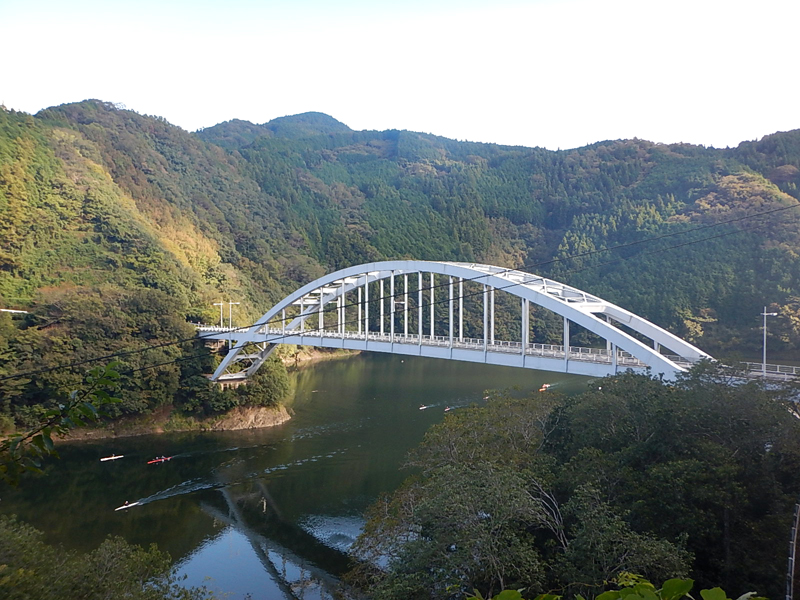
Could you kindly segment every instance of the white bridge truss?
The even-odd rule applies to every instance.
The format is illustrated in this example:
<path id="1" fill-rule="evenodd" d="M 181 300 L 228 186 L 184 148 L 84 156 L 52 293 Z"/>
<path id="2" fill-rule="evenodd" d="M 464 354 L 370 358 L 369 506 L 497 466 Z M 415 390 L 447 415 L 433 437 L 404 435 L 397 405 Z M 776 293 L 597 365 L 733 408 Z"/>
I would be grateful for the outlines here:
<path id="1" fill-rule="evenodd" d="M 254 325 L 244 328 L 198 326 L 199 334 L 205 339 L 227 340 L 231 348 L 211 378 L 216 381 L 247 378 L 257 370 L 280 343 L 379 352 L 475 362 L 591 376 L 605 376 L 629 369 L 654 372 L 670 379 L 699 360 L 711 358 L 708 354 L 656 325 L 605 300 L 553 280 L 520 271 L 482 264 L 404 260 L 372 263 L 350 267 L 322 277 L 297 290 L 270 309 Z M 514 341 L 495 339 L 495 291 L 501 291 L 520 298 L 520 337 Z M 531 304 L 547 309 L 563 317 L 563 344 L 557 345 L 531 343 L 530 324 Z M 466 295 L 483 306 L 482 338 L 464 338 L 464 284 L 480 290 Z M 570 346 L 570 323 L 577 324 L 606 341 L 603 349 Z M 447 308 L 446 323 L 436 322 L 436 306 Z M 229 372 L 234 363 L 242 363 Z"/>

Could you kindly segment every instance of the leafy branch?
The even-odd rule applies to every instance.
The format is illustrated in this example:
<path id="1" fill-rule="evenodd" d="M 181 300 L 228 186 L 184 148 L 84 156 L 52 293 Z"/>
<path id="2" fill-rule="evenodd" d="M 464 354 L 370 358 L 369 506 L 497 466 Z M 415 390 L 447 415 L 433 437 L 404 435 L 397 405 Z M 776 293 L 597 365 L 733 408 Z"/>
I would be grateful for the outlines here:
<path id="1" fill-rule="evenodd" d="M 18 484 L 20 476 L 25 472 L 41 473 L 41 459 L 47 456 L 58 456 L 53 439 L 55 437 L 62 437 L 75 427 L 81 427 L 94 422 L 104 415 L 106 407 L 121 402 L 120 398 L 114 395 L 118 387 L 119 374 L 116 370 L 118 363 L 113 362 L 108 365 L 95 367 L 86 374 L 84 389 L 74 390 L 70 393 L 68 402 L 55 408 L 41 410 L 38 425 L 26 432 L 14 434 L 0 442 L 0 480 L 14 486 Z"/>
<path id="2" fill-rule="evenodd" d="M 694 580 L 675 578 L 665 581 L 659 590 L 650 581 L 636 574 L 625 572 L 621 572 L 615 579 L 609 582 L 617 584 L 620 589 L 606 591 L 597 596 L 594 600 L 681 600 L 685 598 L 695 600 L 693 596 L 689 593 L 694 585 Z M 476 589 L 474 595 L 468 597 L 467 600 L 522 600 L 524 590 L 505 590 L 490 599 L 485 599 Z M 710 589 L 701 589 L 700 594 L 702 600 L 731 600 L 721 588 L 717 587 Z M 564 596 L 546 593 L 537 595 L 535 600 L 562 600 Z M 756 596 L 756 592 L 749 592 L 739 596 L 738 600 L 768 600 L 765 598 Z M 575 600 L 585 600 L 583 596 L 578 593 Z"/>

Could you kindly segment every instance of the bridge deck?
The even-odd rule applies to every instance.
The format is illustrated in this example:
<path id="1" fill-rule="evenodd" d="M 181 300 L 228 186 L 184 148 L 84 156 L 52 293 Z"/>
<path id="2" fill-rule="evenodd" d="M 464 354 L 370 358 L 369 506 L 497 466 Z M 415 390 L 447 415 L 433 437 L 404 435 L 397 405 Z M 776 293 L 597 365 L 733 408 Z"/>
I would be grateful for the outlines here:
<path id="1" fill-rule="evenodd" d="M 261 328 L 255 339 L 250 340 L 255 343 L 282 343 L 330 348 L 340 348 L 442 358 L 453 358 L 475 362 L 549 370 L 594 376 L 606 375 L 613 364 L 613 356 L 606 348 L 569 346 L 569 355 L 565 362 L 564 345 L 531 343 L 523 355 L 521 341 L 492 341 L 467 337 L 451 339 L 447 336 L 435 336 L 411 334 L 370 332 L 369 335 L 357 332 L 315 331 L 311 332 L 285 331 L 279 328 Z M 201 324 L 196 330 L 206 339 L 223 340 L 241 338 L 240 329 Z M 773 380 L 785 380 L 800 375 L 800 367 L 772 364 L 766 364 L 766 378 Z M 644 372 L 646 365 L 628 353 L 620 350 L 617 356 L 617 371 L 629 369 Z M 764 366 L 760 363 L 745 362 L 741 365 L 746 369 L 748 376 L 755 378 L 763 376 Z M 673 355 L 663 355 L 684 368 L 691 367 L 692 361 Z M 563 367 L 564 362 L 573 363 L 584 363 L 584 367 L 574 364 Z M 239 332 L 234 336 L 228 336 L 232 332 Z"/>
<path id="2" fill-rule="evenodd" d="M 569 355 L 565 357 L 564 346 L 534 343 L 528 345 L 523 355 L 521 342 L 462 338 L 423 335 L 411 334 L 369 333 L 325 331 L 319 332 L 284 331 L 279 328 L 261 328 L 257 334 L 243 335 L 234 328 L 211 326 L 198 326 L 198 331 L 205 339 L 224 340 L 231 338 L 233 342 L 246 338 L 253 343 L 281 343 L 329 348 L 339 348 L 451 359 L 595 376 L 606 376 L 613 367 L 614 357 L 607 349 L 569 346 Z M 626 352 L 618 351 L 616 365 L 619 371 L 630 369 L 644 371 L 648 366 Z M 684 367 L 691 366 L 690 362 L 676 356 L 668 356 L 671 360 Z"/>

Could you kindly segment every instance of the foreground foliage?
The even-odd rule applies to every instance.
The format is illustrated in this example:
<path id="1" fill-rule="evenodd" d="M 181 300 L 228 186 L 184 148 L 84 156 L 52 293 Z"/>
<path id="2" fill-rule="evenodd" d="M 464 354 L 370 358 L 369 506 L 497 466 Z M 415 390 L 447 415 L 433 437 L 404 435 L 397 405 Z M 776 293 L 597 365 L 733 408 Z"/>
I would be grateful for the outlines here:
<path id="1" fill-rule="evenodd" d="M 211 597 L 204 590 L 195 588 L 187 589 L 179 585 L 178 581 L 171 573 L 170 558 L 152 546 L 147 550 L 127 544 L 122 538 L 110 537 L 91 553 L 82 554 L 47 545 L 42 539 L 42 532 L 3 515 L 0 519 L 0 596 L 6 600 L 73 600 L 79 598 L 86 600 L 109 600 L 123 598 L 130 600 L 203 600 Z"/>
<path id="2" fill-rule="evenodd" d="M 694 580 L 673 578 L 664 582 L 661 588 L 658 588 L 645 578 L 631 573 L 623 572 L 611 583 L 618 585 L 619 589 L 606 591 L 598 596 L 596 600 L 681 600 L 685 598 L 694 599 L 690 593 L 694 585 Z M 721 588 L 717 587 L 710 589 L 700 589 L 700 597 L 704 600 L 730 600 Z M 518 590 L 505 590 L 489 600 L 522 600 L 522 593 Z M 756 596 L 756 592 L 748 592 L 738 597 L 737 600 L 766 600 L 766 598 Z M 564 596 L 551 594 L 539 594 L 534 600 L 561 600 Z M 469 596 L 466 600 L 486 600 L 477 590 L 474 596 Z M 578 595 L 575 600 L 584 600 L 582 596 Z"/>
<path id="3" fill-rule="evenodd" d="M 48 410 L 41 408 L 38 412 L 38 421 L 33 428 L 23 433 L 16 433 L 0 441 L 0 481 L 16 486 L 23 471 L 40 472 L 40 458 L 51 455 L 58 455 L 54 445 L 54 437 L 63 436 L 73 428 L 97 422 L 100 417 L 108 414 L 108 409 L 121 401 L 114 393 L 117 387 L 118 373 L 114 370 L 117 365 L 113 363 L 104 367 L 96 367 L 87 374 L 84 387 L 70 393 L 68 401 Z"/>
<path id="4" fill-rule="evenodd" d="M 349 579 L 375 599 L 426 598 L 461 598 L 475 589 L 487 597 L 506 589 L 525 589 L 527 598 L 549 589 L 592 597 L 603 591 L 603 585 L 624 571 L 637 572 L 654 581 L 690 575 L 704 586 L 723 585 L 727 590 L 763 590 L 771 597 L 780 595 L 786 561 L 784 539 L 788 539 L 793 504 L 800 489 L 796 474 L 800 461 L 800 428 L 787 390 L 766 389 L 759 382 L 731 386 L 716 369 L 705 365 L 673 386 L 651 377 L 629 374 L 595 381 L 587 392 L 569 399 L 548 391 L 526 399 L 500 398 L 483 407 L 457 411 L 429 432 L 408 463 L 417 471 L 401 488 L 370 508 L 368 524 L 352 550 L 357 563 Z"/>

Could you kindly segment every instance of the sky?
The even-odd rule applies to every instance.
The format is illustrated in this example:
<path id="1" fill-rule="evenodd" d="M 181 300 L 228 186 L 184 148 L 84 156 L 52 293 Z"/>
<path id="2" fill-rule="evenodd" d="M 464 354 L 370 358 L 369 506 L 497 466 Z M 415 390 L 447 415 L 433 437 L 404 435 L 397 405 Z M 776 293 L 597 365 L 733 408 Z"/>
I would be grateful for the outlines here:
<path id="1" fill-rule="evenodd" d="M 312 111 L 324 112 L 356 130 L 412 130 L 462 140 L 554 149 L 573 148 L 603 140 L 637 138 L 664 143 L 682 142 L 722 148 L 800 127 L 800 44 L 797 40 L 800 6 L 799 0 L 336 0 L 0 0 L 0 101 L 6 108 L 35 113 L 45 107 L 94 98 L 123 105 L 141 114 L 158 115 L 190 132 L 235 118 L 261 124 L 278 117 Z"/>

